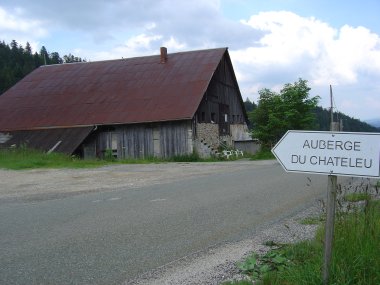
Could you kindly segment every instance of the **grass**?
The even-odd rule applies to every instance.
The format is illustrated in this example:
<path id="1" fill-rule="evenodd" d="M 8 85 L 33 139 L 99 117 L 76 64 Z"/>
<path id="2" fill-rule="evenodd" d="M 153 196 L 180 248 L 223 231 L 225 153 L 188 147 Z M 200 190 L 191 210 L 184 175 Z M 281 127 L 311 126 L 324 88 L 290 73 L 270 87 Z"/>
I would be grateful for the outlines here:
<path id="1" fill-rule="evenodd" d="M 99 160 L 82 160 L 66 155 L 58 153 L 52 153 L 48 154 L 35 150 L 23 148 L 16 148 L 18 149 L 6 150 L 0 150 L 0 168 L 10 169 L 15 170 L 25 169 L 42 168 L 86 168 L 97 167 L 105 165 L 110 162 Z"/>
<path id="2" fill-rule="evenodd" d="M 267 149 L 265 149 L 258 151 L 258 152 L 250 157 L 252 161 L 253 160 L 262 160 L 275 159 L 274 155 L 272 154 L 271 150 Z"/>
<path id="3" fill-rule="evenodd" d="M 369 200 L 371 196 L 369 193 L 349 193 L 344 196 L 343 199 L 348 202 L 355 202 Z"/>
<path id="4" fill-rule="evenodd" d="M 304 219 L 299 222 L 300 224 L 305 225 L 318 225 L 322 223 L 324 220 L 325 222 L 325 218 L 322 214 L 320 217 L 309 217 Z"/>
<path id="5" fill-rule="evenodd" d="M 346 214 L 341 214 L 339 219 L 336 219 L 335 225 L 333 251 L 332 261 L 330 271 L 330 279 L 329 284 L 356 285 L 371 285 L 380 284 L 380 248 L 379 244 L 380 238 L 380 200 L 370 200 L 368 204 L 362 209 L 358 208 Z M 318 285 L 323 284 L 322 277 L 323 254 L 324 230 L 322 226 L 318 232 L 315 239 L 311 241 L 306 241 L 291 245 L 286 246 L 281 248 L 281 254 L 290 261 L 286 266 L 285 270 L 280 271 L 276 270 L 267 273 L 259 280 L 254 284 L 267 285 Z M 254 283 L 240 283 L 240 281 L 234 281 L 227 284 L 241 285 Z"/>
<path id="6" fill-rule="evenodd" d="M 175 162 L 209 162 L 220 161 L 216 158 L 202 159 L 195 153 L 187 155 L 176 156 L 166 159 L 151 157 L 136 159 L 127 159 L 115 160 L 112 156 L 108 156 L 104 159 L 88 159 L 84 160 L 74 156 L 71 156 L 59 153 L 52 153 L 48 154 L 40 151 L 22 147 L 9 150 L 0 149 L 0 168 L 16 170 L 42 168 L 92 168 L 99 167 L 110 164 L 145 164 L 152 163 Z"/>

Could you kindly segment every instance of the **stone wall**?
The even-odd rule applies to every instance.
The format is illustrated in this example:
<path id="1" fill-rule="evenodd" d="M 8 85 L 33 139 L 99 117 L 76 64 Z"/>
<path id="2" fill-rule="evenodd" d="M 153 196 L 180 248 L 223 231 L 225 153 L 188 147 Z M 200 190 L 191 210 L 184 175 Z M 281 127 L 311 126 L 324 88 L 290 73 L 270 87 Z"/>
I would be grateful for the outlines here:
<path id="1" fill-rule="evenodd" d="M 245 140 L 243 141 L 235 141 L 234 144 L 235 148 L 244 152 L 245 153 L 255 154 L 257 152 L 261 149 L 261 144 L 256 140 Z"/>
<path id="2" fill-rule="evenodd" d="M 230 131 L 232 140 L 235 141 L 251 140 L 252 139 L 249 132 L 247 125 L 245 123 L 243 124 L 231 124 L 230 127 Z"/>
<path id="3" fill-rule="evenodd" d="M 218 124 L 208 123 L 198 123 L 196 128 L 197 132 L 197 137 L 199 141 L 203 141 L 216 150 L 219 146 L 219 128 Z"/>

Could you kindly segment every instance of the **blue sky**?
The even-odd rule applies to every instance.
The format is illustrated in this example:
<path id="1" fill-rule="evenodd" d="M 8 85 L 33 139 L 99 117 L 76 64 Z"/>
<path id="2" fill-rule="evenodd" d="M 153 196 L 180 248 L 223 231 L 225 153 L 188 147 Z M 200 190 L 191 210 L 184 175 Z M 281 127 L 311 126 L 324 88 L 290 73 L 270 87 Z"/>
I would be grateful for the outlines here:
<path id="1" fill-rule="evenodd" d="M 331 1 L 319 0 L 191 0 L 116 0 L 112 1 L 96 0 L 57 1 L 35 0 L 0 0 L 0 39 L 8 43 L 14 39 L 24 45 L 28 40 L 36 52 L 43 44 L 50 52 L 57 51 L 62 55 L 71 53 L 91 61 L 158 54 L 160 46 L 167 46 L 169 54 L 173 52 L 220 47 L 228 47 L 243 98 L 249 98 L 257 103 L 259 89 L 266 88 L 279 91 L 284 84 L 295 82 L 300 77 L 309 81 L 312 96 L 321 95 L 320 106 L 329 107 L 329 85 L 332 83 L 336 108 L 347 115 L 364 120 L 380 117 L 380 16 L 380 0 L 349 1 L 335 0 Z"/>

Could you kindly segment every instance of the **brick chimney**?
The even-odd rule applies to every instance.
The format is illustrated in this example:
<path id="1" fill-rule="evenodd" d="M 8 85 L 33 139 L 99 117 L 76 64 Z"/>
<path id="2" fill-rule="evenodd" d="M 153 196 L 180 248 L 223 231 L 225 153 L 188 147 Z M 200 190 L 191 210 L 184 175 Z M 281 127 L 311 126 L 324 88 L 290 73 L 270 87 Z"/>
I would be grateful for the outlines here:
<path id="1" fill-rule="evenodd" d="M 167 48 L 165 47 L 160 47 L 160 63 L 166 63 L 167 61 Z"/>

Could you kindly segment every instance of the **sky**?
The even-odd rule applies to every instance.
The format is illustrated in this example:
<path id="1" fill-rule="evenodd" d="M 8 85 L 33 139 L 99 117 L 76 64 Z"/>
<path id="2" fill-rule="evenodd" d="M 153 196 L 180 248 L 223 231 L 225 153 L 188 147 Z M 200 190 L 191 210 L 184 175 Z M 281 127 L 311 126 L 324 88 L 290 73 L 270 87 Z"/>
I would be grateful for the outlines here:
<path id="1" fill-rule="evenodd" d="M 374 0 L 189 0 L 73 0 L 58 1 L 37 0 L 0 0 L 0 40 L 10 43 L 13 39 L 23 46 L 28 41 L 35 52 L 43 46 L 50 52 L 57 52 L 62 56 L 70 53 L 90 61 L 125 58 L 158 54 L 161 46 L 167 47 L 169 53 L 223 47 L 228 48 L 243 99 L 248 98 L 257 104 L 260 90 L 266 88 L 279 92 L 285 83 L 294 83 L 300 78 L 307 80 L 311 89 L 310 96 L 321 96 L 319 106 L 330 108 L 330 84 L 333 91 L 335 109 L 349 116 L 363 120 L 380 118 L 380 1 Z"/>

